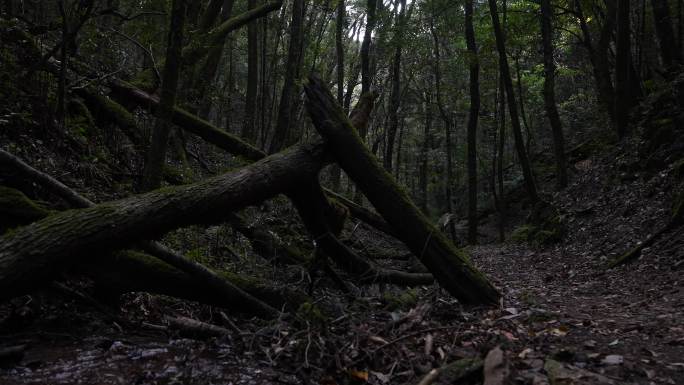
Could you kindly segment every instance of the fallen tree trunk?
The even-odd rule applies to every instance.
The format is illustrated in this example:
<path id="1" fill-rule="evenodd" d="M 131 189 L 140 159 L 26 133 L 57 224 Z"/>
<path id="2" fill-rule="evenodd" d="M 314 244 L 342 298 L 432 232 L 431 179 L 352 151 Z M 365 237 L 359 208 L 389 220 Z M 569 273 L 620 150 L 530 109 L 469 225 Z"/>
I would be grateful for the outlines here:
<path id="1" fill-rule="evenodd" d="M 94 280 L 99 287 L 105 289 L 107 296 L 117 296 L 124 293 L 139 291 L 172 296 L 233 309 L 240 311 L 244 301 L 240 296 L 232 295 L 225 290 L 217 289 L 205 279 L 198 279 L 150 255 L 135 251 L 129 250 L 111 254 L 107 253 L 96 259 L 86 259 L 76 266 L 75 271 Z M 258 279 L 245 279 L 233 273 L 212 273 L 221 279 L 275 308 L 282 308 L 285 304 L 295 309 L 306 300 L 306 296 L 295 290 L 270 287 Z M 0 197 L 12 199 L 0 199 L 0 214 L 12 208 L 13 215 L 4 217 L 1 222 L 4 227 L 10 228 L 42 219 L 51 214 L 49 211 L 39 208 L 36 203 L 17 190 L 0 186 Z M 0 235 L 4 232 L 0 227 Z M 166 253 L 172 252 L 166 249 Z"/>
<path id="2" fill-rule="evenodd" d="M 302 264 L 307 262 L 308 258 L 303 255 L 302 251 L 295 247 L 285 244 L 269 232 L 260 228 L 248 225 L 245 219 L 241 216 L 235 213 L 229 213 L 227 216 L 228 221 L 235 230 L 239 232 L 248 239 L 254 251 L 261 256 L 270 261 L 275 261 L 287 264 Z"/>
<path id="3" fill-rule="evenodd" d="M 110 202 L 79 210 L 73 210 L 56 214 L 15 231 L 0 238 L 0 300 L 9 298 L 27 290 L 39 283 L 53 271 L 72 261 L 78 256 L 105 250 L 117 249 L 128 246 L 141 239 L 149 239 L 175 228 L 198 223 L 213 223 L 221 221 L 227 212 L 260 202 L 315 176 L 325 163 L 324 146 L 319 143 L 299 146 L 286 152 L 277 154 L 232 173 L 223 175 L 192 185 L 162 189 L 114 202 Z M 245 305 L 256 314 L 273 316 L 274 308 L 259 305 L 259 301 L 246 301 Z M 246 298 L 245 294 L 237 290 L 234 294 Z"/>
<path id="4" fill-rule="evenodd" d="M 170 121 L 185 130 L 192 133 L 232 154 L 243 158 L 249 161 L 256 161 L 265 157 L 266 153 L 251 145 L 240 138 L 225 131 L 217 127 L 206 121 L 201 119 L 178 107 L 174 107 L 174 111 Z M 149 94 L 125 82 L 116 80 L 108 83 L 113 92 L 112 96 L 117 100 L 123 103 L 131 103 L 149 109 L 154 112 L 159 105 L 159 100 L 157 96 Z"/>
<path id="5" fill-rule="evenodd" d="M 330 198 L 335 199 L 343 205 L 346 206 L 352 216 L 391 236 L 396 237 L 397 235 L 391 227 L 380 215 L 373 211 L 360 205 L 345 197 L 330 190 L 324 189 L 325 194 Z"/>
<path id="6" fill-rule="evenodd" d="M 99 293 L 108 297 L 117 297 L 122 294 L 133 292 L 144 292 L 169 296 L 221 307 L 231 310 L 242 311 L 242 300 L 237 297 L 221 293 L 205 282 L 189 275 L 178 269 L 147 254 L 128 250 L 118 252 L 94 259 L 84 259 L 82 263 L 77 266 L 77 272 L 93 280 Z M 217 274 L 245 292 L 259 299 L 272 307 L 279 309 L 286 307 L 294 310 L 302 303 L 306 302 L 307 298 L 302 292 L 284 287 L 274 287 L 258 279 L 244 278 L 238 275 L 224 272 Z"/>
<path id="7" fill-rule="evenodd" d="M 367 149 L 356 131 L 322 81 L 311 76 L 309 82 L 305 87 L 307 98 L 307 109 L 318 132 L 331 144 L 329 148 L 342 168 L 355 182 L 378 211 L 392 227 L 399 237 L 433 274 L 440 285 L 462 302 L 472 304 L 495 304 L 500 295 L 483 274 L 474 267 L 465 253 L 457 248 L 436 228 L 429 221 L 412 202 L 404 191 L 384 169 Z"/>

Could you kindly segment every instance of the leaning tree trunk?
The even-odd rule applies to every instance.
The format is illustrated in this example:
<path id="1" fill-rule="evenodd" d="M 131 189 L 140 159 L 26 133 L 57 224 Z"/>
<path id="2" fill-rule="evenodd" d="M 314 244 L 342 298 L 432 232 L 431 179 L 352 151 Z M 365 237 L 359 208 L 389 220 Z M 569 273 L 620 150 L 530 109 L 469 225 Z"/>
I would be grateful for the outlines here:
<path id="1" fill-rule="evenodd" d="M 555 73 L 556 69 L 553 56 L 554 51 L 553 44 L 553 34 L 552 23 L 553 11 L 550 0 L 541 0 L 541 25 L 544 56 L 544 72 L 545 76 L 544 89 L 544 99 L 546 112 L 550 122 L 552 131 L 557 172 L 558 187 L 561 189 L 567 187 L 568 182 L 567 175 L 567 168 L 565 156 L 563 128 L 556 105 L 555 96 Z"/>
<path id="2" fill-rule="evenodd" d="M 319 79 L 311 78 L 305 89 L 308 98 L 307 108 L 317 130 L 331 145 L 330 150 L 346 173 L 354 180 L 382 216 L 387 220 L 397 233 L 399 237 L 428 268 L 440 285 L 464 303 L 479 304 L 485 303 L 489 304 L 496 303 L 500 294 L 471 263 L 466 255 L 455 247 L 418 209 L 403 190 L 367 149 L 357 132 L 346 117 L 341 107 Z"/>
<path id="3" fill-rule="evenodd" d="M 515 142 L 516 151 L 521 165 L 526 189 L 530 199 L 534 202 L 539 200 L 538 194 L 524 142 L 522 135 L 522 130 L 518 113 L 516 100 L 505 46 L 504 37 L 500 23 L 497 9 L 496 0 L 488 0 L 499 58 L 502 79 L 504 83 L 508 102 L 509 111 Z"/>
<path id="4" fill-rule="evenodd" d="M 172 4 L 171 23 L 169 28 L 168 39 L 159 107 L 156 114 L 156 121 L 152 133 L 152 137 L 146 157 L 141 187 L 145 192 L 161 187 L 163 169 L 166 163 L 166 154 L 171 126 L 168 118 L 171 114 L 175 105 L 180 68 L 181 52 L 183 41 L 183 31 L 185 23 L 186 5 L 186 0 L 174 0 Z"/>
<path id="5" fill-rule="evenodd" d="M 479 77 L 479 61 L 473 26 L 473 0 L 467 0 L 465 6 L 465 24 L 466 40 L 469 56 L 469 72 L 470 106 L 467 130 L 467 156 L 468 178 L 468 242 L 471 244 L 477 244 L 477 223 L 478 219 L 477 210 L 477 157 L 476 153 L 477 141 L 477 125 L 479 116 L 480 102 Z"/>

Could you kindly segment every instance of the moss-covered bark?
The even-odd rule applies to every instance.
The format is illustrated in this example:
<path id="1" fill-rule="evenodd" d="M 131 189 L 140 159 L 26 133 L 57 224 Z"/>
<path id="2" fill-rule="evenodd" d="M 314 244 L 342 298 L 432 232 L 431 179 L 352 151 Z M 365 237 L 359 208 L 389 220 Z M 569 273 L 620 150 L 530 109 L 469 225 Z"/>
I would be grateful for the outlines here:
<path id="1" fill-rule="evenodd" d="M 426 266 L 433 274 L 441 286 L 465 303 L 479 304 L 484 303 L 496 303 L 500 295 L 483 274 L 474 267 L 465 253 L 454 246 L 420 211 L 413 203 L 405 192 L 384 169 L 366 147 L 356 131 L 321 80 L 312 77 L 305 87 L 307 98 L 307 108 L 317 130 L 330 144 L 329 148 L 342 168 L 356 183 L 379 212 L 393 228 L 397 235 Z"/>
<path id="2" fill-rule="evenodd" d="M 296 147 L 286 152 L 277 154 L 239 170 L 192 185 L 162 189 L 114 202 L 110 202 L 83 209 L 65 211 L 26 226 L 0 238 L 0 298 L 5 299 L 29 289 L 56 272 L 65 268 L 78 256 L 99 254 L 128 246 L 139 240 L 153 238 L 171 229 L 191 224 L 217 222 L 225 218 L 225 213 L 252 204 L 260 202 L 315 176 L 324 164 L 324 146 L 320 144 Z"/>
<path id="3" fill-rule="evenodd" d="M 24 225 L 43 218 L 49 214 L 49 211 L 41 207 L 18 190 L 0 185 L 0 235 L 8 229 L 18 226 Z"/>

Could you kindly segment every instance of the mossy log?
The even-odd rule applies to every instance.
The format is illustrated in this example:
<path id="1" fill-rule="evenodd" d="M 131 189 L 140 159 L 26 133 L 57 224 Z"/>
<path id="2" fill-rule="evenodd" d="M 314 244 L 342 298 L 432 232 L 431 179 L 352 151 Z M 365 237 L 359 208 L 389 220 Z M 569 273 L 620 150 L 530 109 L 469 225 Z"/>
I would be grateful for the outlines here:
<path id="1" fill-rule="evenodd" d="M 242 307 L 242 300 L 238 297 L 223 294 L 204 282 L 193 277 L 147 254 L 135 251 L 127 250 L 106 255 L 101 258 L 93 258 L 83 259 L 83 263 L 78 265 L 78 272 L 92 279 L 103 294 L 117 296 L 121 294 L 132 292 L 146 292 L 190 300 L 221 307 L 237 312 L 247 310 Z M 245 292 L 263 301 L 272 307 L 280 309 L 284 306 L 291 309 L 295 309 L 309 299 L 302 292 L 285 287 L 275 287 L 258 279 L 245 277 L 235 274 L 223 272 L 218 272 L 220 276 Z"/>
<path id="2" fill-rule="evenodd" d="M 83 209 L 65 211 L 18 229 L 0 239 L 0 300 L 9 298 L 34 287 L 54 272 L 65 268 L 77 257 L 127 247 L 142 239 L 151 239 L 175 228 L 198 223 L 215 223 L 221 221 L 227 212 L 260 202 L 316 176 L 326 162 L 324 145 L 318 143 L 298 146 L 288 151 L 271 156 L 237 171 L 229 173 L 192 185 L 161 189 L 114 202 L 110 202 Z M 234 295 L 245 298 L 244 306 L 253 306 L 250 310 L 263 316 L 272 316 L 272 308 L 259 305 L 260 301 L 247 301 L 253 298 L 238 290 L 234 290 Z"/>
<path id="3" fill-rule="evenodd" d="M 18 190 L 0 185 L 0 234 L 12 227 L 24 225 L 43 218 L 49 214 L 49 211 L 41 207 Z"/>
<path id="4" fill-rule="evenodd" d="M 362 206 L 345 197 L 330 190 L 324 189 L 325 194 L 329 197 L 337 201 L 348 208 L 350 215 L 391 236 L 396 237 L 395 233 L 389 224 L 378 214 L 372 210 Z"/>
<path id="5" fill-rule="evenodd" d="M 75 89 L 75 93 L 81 97 L 90 111 L 96 118 L 98 124 L 102 124 L 104 120 L 115 124 L 136 147 L 143 148 L 147 145 L 147 139 L 143 137 L 141 130 L 137 126 L 134 116 L 120 104 L 113 101 L 106 96 L 101 94 L 95 90 L 88 87 Z"/>
<path id="6" fill-rule="evenodd" d="M 171 122 L 185 130 L 198 136 L 210 143 L 232 154 L 240 157 L 248 161 L 256 161 L 265 157 L 266 153 L 251 145 L 240 138 L 227 132 L 196 116 L 178 107 L 174 107 L 174 112 L 171 118 Z M 126 104 L 131 103 L 144 108 L 149 108 L 153 113 L 159 105 L 159 98 L 139 89 L 132 85 L 122 81 L 115 80 L 108 84 L 112 90 L 112 97 L 116 100 Z"/>
<path id="7" fill-rule="evenodd" d="M 398 185 L 366 147 L 355 129 L 322 81 L 312 76 L 305 88 L 307 99 L 307 108 L 317 130 L 330 145 L 329 148 L 342 168 L 355 182 L 378 211 L 392 227 L 399 237 L 430 271 L 441 286 L 464 303 L 475 304 L 491 304 L 496 303 L 500 295 L 483 274 L 474 267 L 465 253 L 454 246 L 421 212 L 410 199 L 404 190 Z"/>
<path id="8" fill-rule="evenodd" d="M 127 250 L 104 255 L 100 258 L 92 259 L 83 259 L 81 263 L 76 265 L 76 271 L 93 279 L 99 288 L 106 288 L 107 294 L 117 296 L 124 293 L 139 291 L 172 296 L 237 310 L 241 309 L 241 299 L 234 296 L 226 295 L 215 289 L 205 280 L 198 279 L 152 256 L 138 251 Z M 233 273 L 221 272 L 216 274 L 240 289 L 275 308 L 282 308 L 285 304 L 295 309 L 309 299 L 302 293 L 292 289 L 272 287 L 257 279 L 243 277 Z M 46 217 L 52 213 L 42 208 L 18 190 L 0 186 L 0 213 L 11 211 L 13 215 L 3 217 L 3 225 L 13 227 L 29 223 Z M 14 197 L 10 201 L 7 197 Z"/>

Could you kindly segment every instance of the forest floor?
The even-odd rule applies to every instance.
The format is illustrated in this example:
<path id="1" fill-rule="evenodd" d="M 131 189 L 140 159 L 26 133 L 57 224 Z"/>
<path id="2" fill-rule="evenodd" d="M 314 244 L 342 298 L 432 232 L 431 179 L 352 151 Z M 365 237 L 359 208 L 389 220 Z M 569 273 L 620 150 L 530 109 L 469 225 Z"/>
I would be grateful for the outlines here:
<path id="1" fill-rule="evenodd" d="M 471 249 L 474 263 L 491 277 L 504 295 L 498 308 L 466 308 L 434 286 L 402 291 L 394 287 L 372 285 L 355 289 L 354 298 L 346 298 L 322 279 L 313 295 L 325 315 L 311 310 L 305 323 L 285 319 L 269 322 L 237 317 L 221 317 L 217 309 L 172 299 L 141 294 L 129 294 L 121 307 L 106 311 L 66 292 L 55 295 L 53 290 L 15 300 L 0 327 L 0 347 L 27 345 L 23 355 L 0 359 L 0 384 L 21 384 L 417 384 L 431 369 L 466 358 L 486 359 L 484 374 L 489 384 L 684 384 L 684 287 L 681 274 L 684 267 L 684 229 L 678 228 L 666 235 L 632 264 L 608 270 L 606 264 L 663 225 L 669 215 L 670 193 L 673 182 L 670 170 L 654 174 L 624 171 L 625 159 L 614 161 L 617 152 L 601 159 L 591 158 L 578 163 L 572 186 L 550 198 L 562 212 L 567 234 L 563 242 L 546 248 L 514 243 L 482 245 Z M 163 315 L 183 315 L 228 327 L 232 332 L 220 338 L 190 338 L 164 327 Z M 346 231 L 348 243 L 381 251 L 383 255 L 405 255 L 402 245 L 360 228 Z M 473 376 L 458 383 L 482 383 L 482 369 Z M 508 371 L 508 382 L 495 380 L 495 376 Z M 505 353 L 501 357 L 489 353 L 498 347 Z M 434 383 L 450 383 L 445 373 Z M 382 264 L 407 263 L 383 259 Z M 486 221 L 490 226 L 497 221 L 493 216 Z M 303 280 L 290 285 L 307 286 Z"/>

